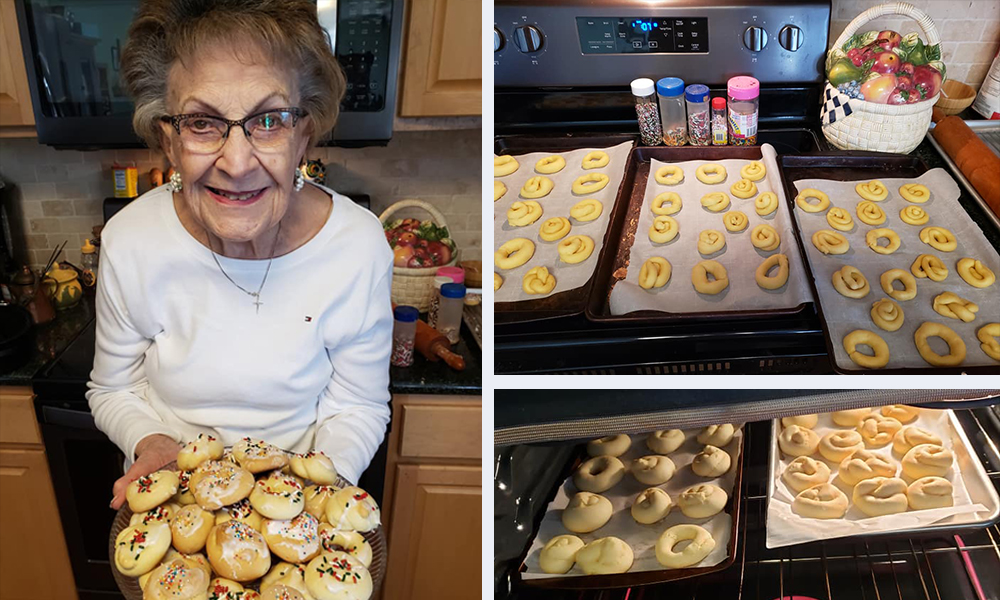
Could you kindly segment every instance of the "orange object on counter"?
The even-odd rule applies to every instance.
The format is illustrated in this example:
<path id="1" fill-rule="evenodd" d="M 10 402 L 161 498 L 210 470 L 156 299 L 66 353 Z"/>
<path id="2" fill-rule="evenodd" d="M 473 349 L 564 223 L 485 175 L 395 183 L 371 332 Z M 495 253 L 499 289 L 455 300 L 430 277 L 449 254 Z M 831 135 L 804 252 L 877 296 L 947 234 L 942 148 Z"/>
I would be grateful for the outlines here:
<path id="1" fill-rule="evenodd" d="M 1000 217 L 1000 159 L 968 126 L 964 121 L 956 116 L 948 116 L 937 123 L 932 132 L 933 136 L 995 213 Z"/>
<path id="2" fill-rule="evenodd" d="M 164 177 L 163 173 L 160 169 L 156 168 L 152 168 L 149 172 L 149 181 L 152 188 L 156 188 L 163 184 Z"/>
<path id="3" fill-rule="evenodd" d="M 451 344 L 446 336 L 423 321 L 418 319 L 415 340 L 415 345 L 418 351 L 426 358 L 432 362 L 443 360 L 451 368 L 460 371 L 465 369 L 465 362 L 462 356 L 451 351 Z"/>

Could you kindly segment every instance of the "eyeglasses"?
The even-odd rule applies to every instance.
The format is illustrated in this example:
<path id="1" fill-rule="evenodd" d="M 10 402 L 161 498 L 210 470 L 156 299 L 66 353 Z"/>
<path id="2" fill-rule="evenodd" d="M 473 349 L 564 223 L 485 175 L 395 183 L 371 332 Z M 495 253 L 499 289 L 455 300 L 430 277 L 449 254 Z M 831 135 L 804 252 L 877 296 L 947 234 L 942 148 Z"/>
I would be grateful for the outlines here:
<path id="1" fill-rule="evenodd" d="M 239 126 L 255 149 L 267 152 L 279 151 L 286 148 L 293 136 L 293 130 L 299 119 L 308 114 L 301 109 L 296 107 L 272 109 L 251 115 L 239 120 L 230 120 L 220 117 L 202 113 L 167 116 L 160 117 L 162 121 L 172 124 L 179 135 L 183 146 L 188 151 L 201 154 L 211 154 L 217 152 L 223 147 L 232 127 Z"/>

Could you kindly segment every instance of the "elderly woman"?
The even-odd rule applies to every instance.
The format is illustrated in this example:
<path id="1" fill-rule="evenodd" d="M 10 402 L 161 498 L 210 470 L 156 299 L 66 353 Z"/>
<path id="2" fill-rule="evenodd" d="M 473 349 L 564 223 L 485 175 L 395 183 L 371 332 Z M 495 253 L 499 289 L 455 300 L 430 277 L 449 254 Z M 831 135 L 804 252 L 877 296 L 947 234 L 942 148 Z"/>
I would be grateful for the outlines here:
<path id="1" fill-rule="evenodd" d="M 298 169 L 307 150 L 332 129 L 346 82 L 317 19 L 315 2 L 307 0 L 145 0 L 138 11 L 122 56 L 122 77 L 135 102 L 134 127 L 151 148 L 163 150 L 175 172 L 169 184 L 147 192 L 114 217 L 105 228 L 97 300 L 97 345 L 88 398 L 97 425 L 122 449 L 131 465 L 113 488 L 112 508 L 121 507 L 127 484 L 175 459 L 180 445 L 205 432 L 220 438 L 227 446 L 248 435 L 294 452 L 321 451 L 330 457 L 341 475 L 355 483 L 382 442 L 389 417 L 388 370 L 392 321 L 390 294 L 392 256 L 376 217 L 330 189 L 304 182 Z"/>

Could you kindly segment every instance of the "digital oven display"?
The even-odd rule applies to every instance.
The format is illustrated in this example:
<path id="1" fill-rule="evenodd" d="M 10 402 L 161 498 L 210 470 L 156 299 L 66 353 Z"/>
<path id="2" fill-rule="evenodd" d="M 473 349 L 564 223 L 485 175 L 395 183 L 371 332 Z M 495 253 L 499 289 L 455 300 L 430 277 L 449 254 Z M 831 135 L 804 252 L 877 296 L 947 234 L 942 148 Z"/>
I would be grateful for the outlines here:
<path id="1" fill-rule="evenodd" d="M 709 52 L 708 35 L 708 19 L 703 17 L 642 17 L 576 17 L 582 53 L 588 54 L 673 53 L 705 53 Z"/>

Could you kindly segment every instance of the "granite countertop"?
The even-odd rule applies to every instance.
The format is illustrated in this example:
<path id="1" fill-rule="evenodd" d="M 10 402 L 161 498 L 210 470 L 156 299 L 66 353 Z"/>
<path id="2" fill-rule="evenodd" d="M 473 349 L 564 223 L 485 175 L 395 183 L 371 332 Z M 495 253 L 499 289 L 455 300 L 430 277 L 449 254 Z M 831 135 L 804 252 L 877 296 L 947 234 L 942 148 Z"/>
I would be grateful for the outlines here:
<path id="1" fill-rule="evenodd" d="M 31 355 L 26 363 L 19 368 L 6 373 L 0 373 L 0 385 L 23 386 L 30 386 L 33 378 L 43 367 L 62 352 L 95 317 L 94 299 L 86 294 L 79 304 L 73 308 L 57 312 L 54 320 L 46 324 L 34 327 L 31 333 L 34 339 L 31 345 Z"/>

